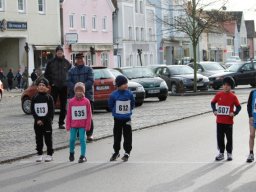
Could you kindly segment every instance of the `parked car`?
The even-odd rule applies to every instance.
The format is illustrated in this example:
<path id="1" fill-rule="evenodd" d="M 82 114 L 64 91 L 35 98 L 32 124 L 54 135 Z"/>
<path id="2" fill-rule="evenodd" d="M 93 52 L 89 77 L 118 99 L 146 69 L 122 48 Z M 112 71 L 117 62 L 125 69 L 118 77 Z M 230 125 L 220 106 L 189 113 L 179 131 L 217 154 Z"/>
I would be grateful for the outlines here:
<path id="1" fill-rule="evenodd" d="M 104 109 L 108 110 L 108 99 L 111 93 L 116 89 L 115 84 L 114 82 L 115 78 L 109 70 L 105 67 L 93 67 L 94 73 L 94 77 L 95 81 L 94 82 L 94 108 L 97 109 Z M 24 113 L 29 114 L 31 113 L 30 108 L 31 104 L 31 100 L 32 98 L 37 92 L 36 82 L 42 78 L 43 76 L 42 74 L 35 82 L 24 91 L 21 97 L 22 109 Z M 56 109 L 59 109 L 60 106 L 58 100 L 56 104 Z M 49 92 L 50 94 L 50 89 Z"/>
<path id="2" fill-rule="evenodd" d="M 196 65 L 198 65 L 198 73 L 208 77 L 217 73 L 223 72 L 227 69 L 219 63 L 217 62 L 206 61 L 204 62 L 200 62 Z M 194 69 L 194 63 L 189 63 L 188 66 Z"/>
<path id="3" fill-rule="evenodd" d="M 240 63 L 229 67 L 226 72 L 224 72 L 213 75 L 209 77 L 210 82 L 210 86 L 214 87 L 213 88 L 213 89 L 218 90 L 222 85 L 222 81 L 224 77 L 230 76 L 234 78 L 236 87 L 237 86 L 240 85 L 250 85 L 255 88 L 256 84 L 256 62 L 253 63 L 253 64 L 250 62 L 243 62 L 245 63 Z"/>
<path id="4" fill-rule="evenodd" d="M 128 80 L 128 89 L 132 92 L 135 99 L 136 106 L 141 106 L 143 104 L 145 96 L 145 90 L 142 85 L 136 82 L 135 82 Z M 119 75 L 124 75 L 121 72 L 115 69 L 109 69 L 112 74 L 116 77 Z"/>
<path id="5" fill-rule="evenodd" d="M 230 56 L 230 57 L 226 59 L 225 65 L 227 68 L 234 64 L 241 63 L 242 61 L 239 56 Z"/>
<path id="6" fill-rule="evenodd" d="M 0 102 L 2 99 L 4 90 L 2 81 L 0 79 Z"/>
<path id="7" fill-rule="evenodd" d="M 156 75 L 157 75 L 166 81 L 167 84 L 170 91 L 173 93 L 183 92 L 189 90 L 193 90 L 194 74 L 194 70 L 190 67 L 186 65 L 167 65 L 165 66 L 160 66 L 155 68 L 154 70 Z M 209 79 L 203 75 L 197 74 L 197 88 L 200 90 L 208 90 L 209 83 Z"/>
<path id="8" fill-rule="evenodd" d="M 118 70 L 122 73 L 130 80 L 134 82 L 136 82 L 140 84 L 144 87 L 146 95 L 145 96 L 146 98 L 153 97 L 158 97 L 159 101 L 164 101 L 167 99 L 168 93 L 168 89 L 167 85 L 164 80 L 159 77 L 156 77 L 151 68 L 147 67 L 128 67 L 126 68 L 119 68 Z"/>

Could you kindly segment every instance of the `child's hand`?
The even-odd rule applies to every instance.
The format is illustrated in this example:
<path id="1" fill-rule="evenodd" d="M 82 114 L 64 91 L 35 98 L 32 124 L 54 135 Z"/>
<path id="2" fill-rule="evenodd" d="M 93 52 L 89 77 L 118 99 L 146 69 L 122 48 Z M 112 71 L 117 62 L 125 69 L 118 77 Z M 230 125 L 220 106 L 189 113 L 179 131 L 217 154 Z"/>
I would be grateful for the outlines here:
<path id="1" fill-rule="evenodd" d="M 217 115 L 217 111 L 215 111 L 213 112 L 216 117 Z"/>
<path id="2" fill-rule="evenodd" d="M 235 116 L 233 112 L 232 111 L 229 115 L 230 117 L 234 117 Z"/>
<path id="3" fill-rule="evenodd" d="M 67 131 L 66 138 L 68 141 L 70 138 L 70 131 Z"/>
<path id="4" fill-rule="evenodd" d="M 44 123 L 40 120 L 38 120 L 37 123 L 37 125 L 42 126 L 43 124 Z"/>

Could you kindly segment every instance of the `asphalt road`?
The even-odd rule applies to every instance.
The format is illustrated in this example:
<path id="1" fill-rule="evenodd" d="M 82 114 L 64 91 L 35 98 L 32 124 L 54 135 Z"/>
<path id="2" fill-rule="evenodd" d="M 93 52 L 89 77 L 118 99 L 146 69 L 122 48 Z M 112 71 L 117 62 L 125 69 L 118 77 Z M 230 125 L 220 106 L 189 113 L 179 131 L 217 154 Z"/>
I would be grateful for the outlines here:
<path id="1" fill-rule="evenodd" d="M 187 192 L 193 191 L 198 192 L 224 192 L 233 191 L 238 192 L 255 191 L 256 184 L 255 177 L 256 168 L 255 163 L 249 164 L 245 163 L 248 153 L 248 119 L 245 104 L 241 112 L 235 119 L 234 132 L 234 147 L 233 156 L 234 160 L 231 162 L 223 161 L 219 163 L 213 161 L 217 153 L 216 140 L 215 118 L 211 113 L 192 118 L 139 131 L 133 132 L 133 150 L 130 158 L 128 162 L 124 163 L 120 160 L 114 163 L 108 161 L 112 152 L 112 138 L 104 139 L 88 145 L 87 163 L 81 164 L 68 162 L 68 149 L 59 151 L 54 154 L 54 161 L 50 163 L 35 163 L 34 157 L 9 164 L 0 165 L 0 188 L 2 192 L 39 192 L 43 191 L 52 192 L 60 191 L 65 192 L 75 191 L 102 192 L 168 192 L 184 191 Z M 76 161 L 79 155 L 79 147 L 77 147 Z"/>

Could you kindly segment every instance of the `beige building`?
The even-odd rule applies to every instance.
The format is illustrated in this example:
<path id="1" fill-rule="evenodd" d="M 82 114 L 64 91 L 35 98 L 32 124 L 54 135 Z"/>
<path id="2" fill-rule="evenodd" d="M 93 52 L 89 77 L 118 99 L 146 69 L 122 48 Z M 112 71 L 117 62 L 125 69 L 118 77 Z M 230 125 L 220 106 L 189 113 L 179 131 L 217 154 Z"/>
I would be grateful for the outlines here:
<path id="1" fill-rule="evenodd" d="M 2 68 L 6 74 L 11 67 L 15 73 L 19 67 L 23 72 L 28 65 L 29 75 L 34 68 L 43 69 L 49 59 L 53 57 L 57 45 L 61 44 L 60 21 L 60 15 L 59 0 L 0 0 L 0 68 Z M 26 45 L 28 45 L 28 49 L 26 49 Z"/>

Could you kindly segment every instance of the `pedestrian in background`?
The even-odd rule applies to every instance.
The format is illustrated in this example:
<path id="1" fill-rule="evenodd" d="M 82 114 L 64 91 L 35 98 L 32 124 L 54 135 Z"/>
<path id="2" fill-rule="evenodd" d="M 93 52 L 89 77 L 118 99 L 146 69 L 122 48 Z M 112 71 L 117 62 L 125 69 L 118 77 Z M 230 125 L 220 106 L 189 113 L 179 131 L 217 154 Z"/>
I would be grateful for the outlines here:
<path id="1" fill-rule="evenodd" d="M 214 114 L 217 118 L 216 117 L 217 127 L 217 141 L 219 152 L 215 159 L 216 161 L 220 161 L 224 159 L 224 152 L 226 148 L 227 154 L 227 158 L 228 162 L 233 160 L 232 154 L 233 146 L 233 118 L 240 112 L 241 108 L 240 104 L 237 97 L 234 93 L 231 92 L 231 89 L 233 89 L 235 85 L 235 83 L 232 77 L 225 77 L 223 80 L 223 91 L 220 92 L 216 94 L 211 103 L 211 106 Z M 227 140 L 226 146 L 225 143 L 225 136 Z M 234 105 L 236 108 L 235 112 L 234 110 Z M 217 108 L 216 106 L 217 103 Z"/>
<path id="2" fill-rule="evenodd" d="M 32 98 L 31 107 L 31 112 L 34 118 L 34 128 L 36 139 L 36 146 L 37 154 L 38 156 L 36 161 L 39 162 L 43 161 L 48 162 L 52 161 L 53 159 L 52 155 L 53 155 L 52 133 L 52 124 L 54 116 L 54 105 L 53 98 L 47 92 L 49 83 L 47 79 L 43 78 L 37 83 L 37 87 L 38 93 Z M 44 144 L 43 142 L 44 140 L 47 147 L 47 155 L 44 159 L 43 154 L 43 146 Z"/>
<path id="3" fill-rule="evenodd" d="M 66 122 L 66 128 L 69 133 L 70 131 L 70 154 L 69 159 L 71 162 L 75 160 L 74 154 L 75 152 L 75 145 L 77 133 L 79 132 L 79 137 L 81 150 L 80 159 L 79 157 L 78 163 L 82 163 L 87 161 L 86 154 L 86 150 L 85 133 L 91 129 L 92 114 L 90 102 L 85 96 L 86 91 L 84 83 L 80 82 L 79 82 L 77 83 L 76 83 L 74 88 L 75 96 L 71 99 L 69 100 L 68 104 L 68 108 Z"/>
<path id="4" fill-rule="evenodd" d="M 22 74 L 22 89 L 25 90 L 27 88 L 28 84 L 28 70 L 26 66 L 25 69 Z"/>
<path id="5" fill-rule="evenodd" d="M 17 80 L 17 88 L 20 89 L 21 88 L 21 84 L 22 76 L 19 68 L 14 78 L 14 80 Z"/>
<path id="6" fill-rule="evenodd" d="M 83 53 L 80 53 L 76 54 L 76 62 L 75 67 L 71 68 L 68 74 L 68 91 L 69 89 L 68 97 L 70 98 L 74 97 L 74 87 L 77 82 L 82 82 L 85 84 L 86 90 L 85 97 L 90 101 L 92 109 L 92 113 L 93 112 L 93 108 L 94 94 L 93 90 L 94 78 L 93 69 L 90 67 L 85 65 L 84 61 L 84 57 Z M 92 140 L 93 142 L 93 132 L 94 130 L 93 119 L 91 123 L 91 127 L 90 131 L 86 132 L 87 136 L 87 141 L 91 142 Z"/>
<path id="7" fill-rule="evenodd" d="M 132 136 L 131 119 L 132 111 L 135 105 L 135 101 L 133 95 L 128 89 L 128 82 L 127 78 L 121 75 L 120 75 L 118 76 L 117 76 L 115 81 L 117 88 L 110 96 L 108 103 L 109 103 L 109 108 L 112 112 L 112 114 L 114 118 L 114 126 L 113 130 L 114 136 L 114 142 L 113 149 L 114 147 L 114 152 L 111 158 L 110 157 L 110 161 L 114 161 L 120 156 L 119 152 L 121 143 L 122 136 L 123 134 L 124 140 L 123 145 L 125 152 L 123 157 L 122 158 L 123 161 L 128 161 L 132 147 Z"/>
<path id="8" fill-rule="evenodd" d="M 33 83 L 37 78 L 37 76 L 36 69 L 33 69 L 33 72 L 31 74 L 31 79 Z"/>
<path id="9" fill-rule="evenodd" d="M 59 129 L 65 129 L 64 122 L 66 115 L 67 95 L 67 87 L 68 71 L 71 67 L 71 65 L 68 60 L 65 59 L 64 56 L 63 48 L 59 45 L 56 49 L 56 56 L 50 61 L 47 64 L 44 76 L 49 81 L 51 88 L 51 94 L 54 100 L 55 104 L 56 104 L 58 98 L 59 98 L 60 106 L 60 111 L 59 120 L 58 125 L 59 123 Z"/>
<path id="10" fill-rule="evenodd" d="M 12 70 L 12 68 L 10 68 L 8 73 L 7 76 L 8 90 L 9 91 L 11 91 L 13 87 L 13 82 L 14 76 Z"/>
<path id="11" fill-rule="evenodd" d="M 249 118 L 249 128 L 250 132 L 249 139 L 249 155 L 247 159 L 247 162 L 250 163 L 254 161 L 254 143 L 256 127 L 256 90 L 252 90 L 254 91 L 251 91 L 249 96 L 247 106 L 247 110 Z"/>

